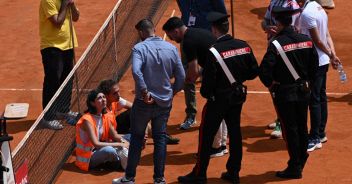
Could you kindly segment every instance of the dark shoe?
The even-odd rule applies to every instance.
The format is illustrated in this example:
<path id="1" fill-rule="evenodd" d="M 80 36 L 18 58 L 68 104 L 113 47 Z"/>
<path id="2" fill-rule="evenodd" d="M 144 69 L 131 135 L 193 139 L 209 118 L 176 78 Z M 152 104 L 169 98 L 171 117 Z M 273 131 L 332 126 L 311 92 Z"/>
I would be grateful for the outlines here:
<path id="1" fill-rule="evenodd" d="M 231 174 L 228 172 L 223 172 L 221 175 L 221 179 L 228 181 L 234 184 L 239 184 L 240 182 L 239 175 L 237 174 Z"/>
<path id="2" fill-rule="evenodd" d="M 224 151 L 223 153 L 222 147 L 218 147 L 220 148 L 211 148 L 210 151 L 210 158 L 212 158 L 224 156 Z"/>
<path id="3" fill-rule="evenodd" d="M 195 184 L 193 183 L 201 184 L 206 183 L 206 179 L 207 180 L 205 176 L 197 176 L 192 172 L 184 176 L 179 176 L 178 178 L 178 182 L 183 183 L 190 183 Z"/>
<path id="4" fill-rule="evenodd" d="M 180 140 L 179 138 L 172 137 L 171 135 L 167 134 L 166 135 L 166 143 L 170 145 L 178 144 Z"/>
<path id="5" fill-rule="evenodd" d="M 294 169 L 286 168 L 285 170 L 276 172 L 276 176 L 281 178 L 290 179 L 298 179 L 302 178 L 302 175 L 300 170 L 298 169 Z"/>
<path id="6" fill-rule="evenodd" d="M 180 125 L 180 129 L 182 130 L 186 130 L 189 129 L 195 125 L 196 123 L 195 117 L 187 117 L 184 122 Z"/>

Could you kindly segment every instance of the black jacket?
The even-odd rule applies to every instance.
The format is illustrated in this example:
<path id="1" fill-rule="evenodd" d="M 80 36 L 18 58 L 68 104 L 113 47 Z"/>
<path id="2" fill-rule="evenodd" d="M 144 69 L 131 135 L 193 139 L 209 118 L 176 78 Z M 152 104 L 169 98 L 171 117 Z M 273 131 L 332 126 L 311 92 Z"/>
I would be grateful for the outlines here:
<path id="1" fill-rule="evenodd" d="M 231 36 L 227 34 L 219 38 L 213 46 L 220 54 L 223 58 L 230 71 L 237 82 L 242 83 L 247 80 L 251 80 L 255 78 L 258 74 L 258 64 L 254 56 L 251 48 L 246 42 L 241 40 L 235 39 Z M 215 56 L 208 50 L 207 59 L 204 66 L 202 76 L 202 85 L 200 91 L 202 96 L 209 99 L 216 95 L 216 91 L 221 90 L 225 90 L 231 88 L 231 85 L 223 70 L 220 65 L 216 60 Z"/>
<path id="2" fill-rule="evenodd" d="M 312 41 L 308 36 L 301 34 L 295 32 L 291 26 L 285 28 L 277 35 L 276 39 L 280 44 L 284 50 L 288 58 L 293 66 L 300 77 L 301 81 L 313 81 L 314 77 L 319 65 L 319 61 L 317 52 Z M 299 97 L 296 93 L 298 92 L 294 87 L 297 83 L 290 72 L 273 43 L 270 43 L 266 53 L 260 66 L 260 72 L 259 76 L 262 82 L 266 87 L 270 87 L 274 80 L 280 84 L 275 88 L 279 90 L 274 92 L 276 92 L 278 100 L 282 101 L 287 101 L 298 100 Z M 291 86 L 294 88 L 289 88 Z"/>

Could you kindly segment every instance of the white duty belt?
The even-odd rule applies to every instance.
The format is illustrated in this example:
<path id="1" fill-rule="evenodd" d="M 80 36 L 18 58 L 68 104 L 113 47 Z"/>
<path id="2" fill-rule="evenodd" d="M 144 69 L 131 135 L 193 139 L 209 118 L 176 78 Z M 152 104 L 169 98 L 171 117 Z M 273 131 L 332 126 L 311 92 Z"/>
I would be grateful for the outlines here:
<path id="1" fill-rule="evenodd" d="M 217 61 L 220 65 L 231 84 L 235 83 L 236 81 L 231 73 L 228 68 L 223 59 L 217 50 L 213 47 L 212 46 L 209 50 L 211 51 L 217 60 Z"/>
<path id="2" fill-rule="evenodd" d="M 285 64 L 294 78 L 296 82 L 300 77 L 301 76 L 299 76 L 289 60 L 287 56 L 279 42 L 276 40 L 275 40 L 272 42 L 277 49 Z"/>

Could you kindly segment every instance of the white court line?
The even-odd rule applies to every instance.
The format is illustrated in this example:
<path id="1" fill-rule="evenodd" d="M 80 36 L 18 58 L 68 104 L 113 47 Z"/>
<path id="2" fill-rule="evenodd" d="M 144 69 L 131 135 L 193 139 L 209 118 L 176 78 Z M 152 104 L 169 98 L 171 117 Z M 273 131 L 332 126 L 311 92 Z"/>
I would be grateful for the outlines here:
<path id="1" fill-rule="evenodd" d="M 0 88 L 0 91 L 42 91 L 42 89 L 34 89 L 36 88 L 32 89 L 23 89 L 9 88 Z"/>
<path id="2" fill-rule="evenodd" d="M 173 9 L 172 14 L 171 12 L 170 18 L 174 16 L 175 12 L 175 9 Z M 166 33 L 164 33 L 163 40 L 167 39 L 166 38 Z"/>
<path id="3" fill-rule="evenodd" d="M 331 92 L 327 92 L 327 95 L 342 96 L 344 96 L 352 93 L 352 92 L 350 93 L 341 93 Z M 267 91 L 247 91 L 248 94 L 269 94 L 269 92 Z M 198 93 L 201 91 L 197 90 L 195 91 Z M 185 91 L 181 90 L 182 93 L 185 93 L 183 92 Z"/>

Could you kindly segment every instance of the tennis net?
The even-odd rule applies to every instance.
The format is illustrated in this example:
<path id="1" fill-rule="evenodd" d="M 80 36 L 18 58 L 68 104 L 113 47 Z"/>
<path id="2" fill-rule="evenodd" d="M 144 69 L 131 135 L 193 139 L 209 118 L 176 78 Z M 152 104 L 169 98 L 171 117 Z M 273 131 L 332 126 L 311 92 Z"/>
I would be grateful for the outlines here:
<path id="1" fill-rule="evenodd" d="M 61 117 L 59 113 L 65 113 L 69 110 L 75 112 L 83 113 L 86 108 L 86 97 L 89 90 L 96 88 L 99 82 L 104 79 L 112 78 L 115 80 L 119 80 L 130 65 L 130 61 L 131 49 L 138 40 L 137 32 L 134 30 L 134 26 L 141 18 L 150 18 L 154 23 L 158 22 L 170 1 L 171 0 L 119 0 L 114 8 L 100 29 L 65 80 L 23 139 L 12 153 L 14 170 L 16 170 L 24 160 L 28 160 L 29 177 L 30 183 L 52 183 L 64 163 L 71 154 L 75 144 L 75 127 L 66 124 L 67 119 Z M 58 131 L 47 129 L 40 122 L 44 117 L 51 119 L 61 119 L 61 122 L 65 125 L 63 130 Z"/>

